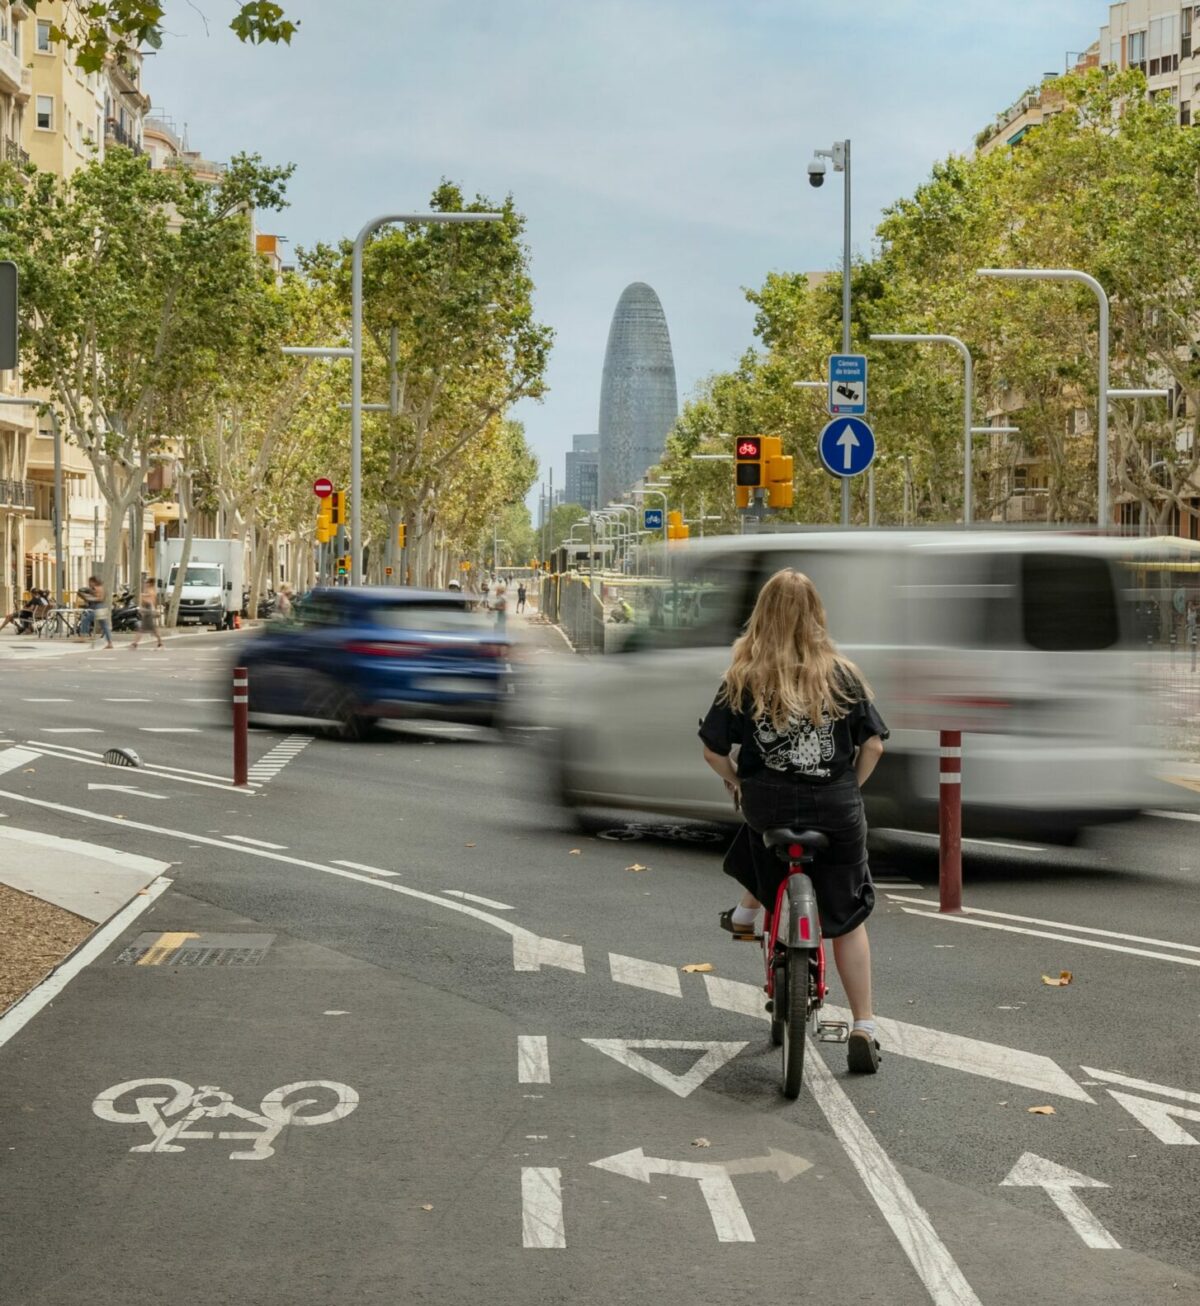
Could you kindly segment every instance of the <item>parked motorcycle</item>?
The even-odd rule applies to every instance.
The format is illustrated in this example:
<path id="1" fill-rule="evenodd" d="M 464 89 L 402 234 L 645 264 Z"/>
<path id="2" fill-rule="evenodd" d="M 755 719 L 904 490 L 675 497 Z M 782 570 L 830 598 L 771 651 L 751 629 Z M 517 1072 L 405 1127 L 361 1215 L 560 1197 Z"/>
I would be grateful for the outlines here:
<path id="1" fill-rule="evenodd" d="M 140 609 L 138 600 L 126 586 L 115 593 L 112 605 L 112 629 L 116 632 L 137 631 L 140 623 Z"/>

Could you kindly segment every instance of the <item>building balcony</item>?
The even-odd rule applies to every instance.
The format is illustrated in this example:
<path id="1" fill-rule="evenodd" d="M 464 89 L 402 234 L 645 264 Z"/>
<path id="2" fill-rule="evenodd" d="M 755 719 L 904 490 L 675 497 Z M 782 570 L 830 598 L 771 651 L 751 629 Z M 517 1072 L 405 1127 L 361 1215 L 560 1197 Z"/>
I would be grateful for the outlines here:
<path id="1" fill-rule="evenodd" d="M 0 92 L 18 96 L 22 93 L 24 80 L 23 75 L 26 71 L 11 45 L 6 42 L 0 44 Z"/>
<path id="2" fill-rule="evenodd" d="M 105 145 L 116 145 L 127 149 L 136 154 L 144 153 L 142 147 L 129 129 L 121 124 L 118 119 L 108 118 L 105 124 Z"/>
<path id="3" fill-rule="evenodd" d="M 23 168 L 29 164 L 30 160 L 28 153 L 14 137 L 0 138 L 0 147 L 4 161 L 11 163 Z"/>
<path id="4" fill-rule="evenodd" d="M 32 481 L 10 480 L 0 479 L 0 507 L 33 510 L 35 505 L 35 487 Z"/>

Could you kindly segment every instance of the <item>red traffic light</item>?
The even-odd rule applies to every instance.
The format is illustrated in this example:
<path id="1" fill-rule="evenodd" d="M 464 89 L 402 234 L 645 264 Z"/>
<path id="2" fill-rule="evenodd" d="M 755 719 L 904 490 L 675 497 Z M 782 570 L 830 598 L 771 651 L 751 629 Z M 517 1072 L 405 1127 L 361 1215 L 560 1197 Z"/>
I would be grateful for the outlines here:
<path id="1" fill-rule="evenodd" d="M 736 456 L 738 460 L 757 460 L 761 458 L 762 446 L 760 437 L 739 437 L 736 441 Z"/>

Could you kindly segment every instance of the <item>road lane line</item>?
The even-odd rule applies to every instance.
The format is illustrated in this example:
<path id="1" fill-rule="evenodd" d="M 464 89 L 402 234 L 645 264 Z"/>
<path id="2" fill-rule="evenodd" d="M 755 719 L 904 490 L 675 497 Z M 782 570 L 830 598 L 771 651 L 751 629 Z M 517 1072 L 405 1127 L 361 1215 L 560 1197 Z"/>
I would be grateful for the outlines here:
<path id="1" fill-rule="evenodd" d="M 551 1082 L 548 1052 L 548 1037 L 543 1036 L 518 1035 L 518 1082 L 522 1084 L 547 1084 Z"/>
<path id="2" fill-rule="evenodd" d="M 22 767 L 39 759 L 41 753 L 17 747 L 9 747 L 0 754 L 0 774 Z"/>
<path id="3" fill-rule="evenodd" d="M 615 982 L 678 997 L 682 996 L 679 972 L 668 964 L 647 961 L 609 952 L 609 958 L 611 978 Z"/>
<path id="4" fill-rule="evenodd" d="M 982 1306 L 979 1300 L 903 1178 L 822 1059 L 810 1038 L 803 1073 L 811 1094 L 916 1272 L 936 1306 Z"/>
<path id="5" fill-rule="evenodd" d="M 523 1167 L 521 1172 L 522 1192 L 522 1239 L 524 1248 L 537 1249 L 565 1248 L 566 1244 L 561 1191 L 561 1170 L 553 1167 Z"/>
<path id="6" fill-rule="evenodd" d="M 1149 816 L 1164 819 L 1177 820 L 1195 822 L 1200 822 L 1200 814 L 1195 813 L 1168 811 L 1170 810 L 1149 810 L 1144 814 Z"/>
<path id="7" fill-rule="evenodd" d="M 193 727 L 138 727 L 139 732 L 153 733 L 200 733 L 199 728 Z"/>
<path id="8" fill-rule="evenodd" d="M 151 762 L 142 762 L 142 769 L 167 772 L 221 782 L 228 786 L 229 782 L 227 778 L 220 775 Z M 53 747 L 62 753 L 78 754 L 86 759 L 100 759 L 103 755 L 94 751 L 53 741 Z M 35 747 L 43 745 L 45 741 L 27 740 L 26 742 Z"/>
<path id="9" fill-rule="evenodd" d="M 1113 1072 L 1104 1071 L 1085 1066 L 1080 1068 L 1092 1078 L 1115 1084 L 1185 1101 L 1200 1105 L 1200 1094 L 1170 1087 Z"/>
<path id="10" fill-rule="evenodd" d="M 234 835 L 224 836 L 230 840 L 239 843 L 244 843 L 259 848 L 275 850 L 286 850 L 287 846 L 242 835 Z"/>
<path id="11" fill-rule="evenodd" d="M 185 774 L 171 774 L 162 769 L 144 763 L 140 772 L 159 780 L 166 780 L 222 790 L 227 793 L 235 793 L 247 796 L 254 796 L 243 789 L 234 787 L 229 780 L 223 781 L 198 779 Z M 109 771 L 114 769 L 98 755 L 83 756 L 79 755 L 80 750 L 65 751 L 66 747 L 55 742 L 44 742 L 28 741 L 34 744 L 45 757 L 102 767 Z M 257 784 L 251 788 L 258 789 Z"/>
<path id="12" fill-rule="evenodd" d="M 112 703 L 148 703 L 154 700 L 147 698 L 106 698 L 101 701 Z"/>
<path id="13" fill-rule="evenodd" d="M 508 911 L 513 910 L 513 906 L 461 890 L 449 889 L 443 891 L 446 895 L 469 901 L 498 910 Z"/>
<path id="14" fill-rule="evenodd" d="M 510 936 L 512 941 L 514 969 L 518 971 L 538 971 L 544 966 L 552 966 L 582 974 L 587 972 L 581 945 L 540 936 L 504 918 L 467 904 L 447 900 L 443 896 L 284 853 L 251 847 L 218 838 L 108 815 L 68 804 L 0 790 L 0 798 L 75 816 L 124 829 L 138 829 L 194 845 L 209 846 L 312 870 L 388 890 L 454 911 L 491 925 Z"/>
<path id="15" fill-rule="evenodd" d="M 972 907 L 964 907 L 963 911 L 966 915 L 991 917 L 1025 924 L 1042 925 L 1064 930 L 1133 942 L 1143 943 L 1200 954 L 1200 946 L 1172 942 L 1156 938 L 1112 931 L 1099 928 Z M 888 894 L 889 900 L 929 908 L 938 908 L 937 902 L 896 894 Z"/>
<path id="16" fill-rule="evenodd" d="M 36 697 L 27 697 L 22 700 L 28 703 L 69 703 L 73 701 L 72 699 L 64 698 Z"/>
<path id="17" fill-rule="evenodd" d="M 398 875 L 399 873 L 389 870 L 351 861 L 341 860 L 335 860 L 332 864 L 355 870 L 367 872 L 372 874 L 390 877 Z"/>
<path id="18" fill-rule="evenodd" d="M 72 978 L 99 956 L 116 938 L 172 884 L 172 880 L 159 876 L 89 937 L 83 945 L 38 985 L 0 1017 L 0 1048 L 4 1045 L 61 992 Z"/>
<path id="19" fill-rule="evenodd" d="M 919 1026 L 876 1015 L 877 1033 L 885 1049 L 896 1054 L 1045 1093 L 1093 1104 L 1095 1100 L 1053 1060 L 1045 1056 L 948 1032 Z M 765 1021 L 769 1019 L 762 990 L 754 985 L 707 974 L 703 977 L 711 1006 Z M 827 1003 L 822 1009 L 833 1020 L 850 1020 L 848 1011 Z"/>
<path id="20" fill-rule="evenodd" d="M 1004 924 L 996 921 L 986 921 L 970 916 L 934 911 L 922 911 L 909 907 L 902 907 L 904 913 L 929 919 L 954 922 L 983 928 L 1072 943 L 1077 945 L 1155 959 L 1196 967 L 1200 967 L 1200 957 L 1185 957 L 1086 938 L 1054 932 Z"/>
<path id="21" fill-rule="evenodd" d="M 102 733 L 99 728 L 83 727 L 73 727 L 69 728 L 61 727 L 57 728 L 45 727 L 38 728 L 42 733 L 63 734 Z"/>

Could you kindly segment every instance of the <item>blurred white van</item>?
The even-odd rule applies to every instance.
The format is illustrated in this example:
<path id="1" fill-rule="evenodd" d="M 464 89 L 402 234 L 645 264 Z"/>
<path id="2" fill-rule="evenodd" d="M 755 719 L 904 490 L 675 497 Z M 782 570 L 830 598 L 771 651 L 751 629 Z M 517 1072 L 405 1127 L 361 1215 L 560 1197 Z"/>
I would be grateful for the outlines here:
<path id="1" fill-rule="evenodd" d="M 1162 802 L 1153 774 L 1162 760 L 1148 723 L 1147 701 L 1124 603 L 1121 541 L 1070 535 L 876 530 L 869 532 L 799 532 L 710 538 L 672 551 L 669 577 L 624 578 L 621 591 L 635 604 L 636 622 L 621 629 L 620 652 L 561 661 L 538 699 L 557 792 L 566 806 L 623 809 L 728 821 L 729 798 L 702 760 L 696 732 L 761 585 L 776 570 L 789 566 L 810 575 L 824 598 L 832 636 L 868 677 L 892 734 L 883 762 L 865 791 L 869 818 L 874 825 L 920 830 L 936 829 L 939 728 L 963 729 L 964 830 L 974 837 L 1031 835 L 1069 842 L 1083 826 L 1125 819 Z"/>

